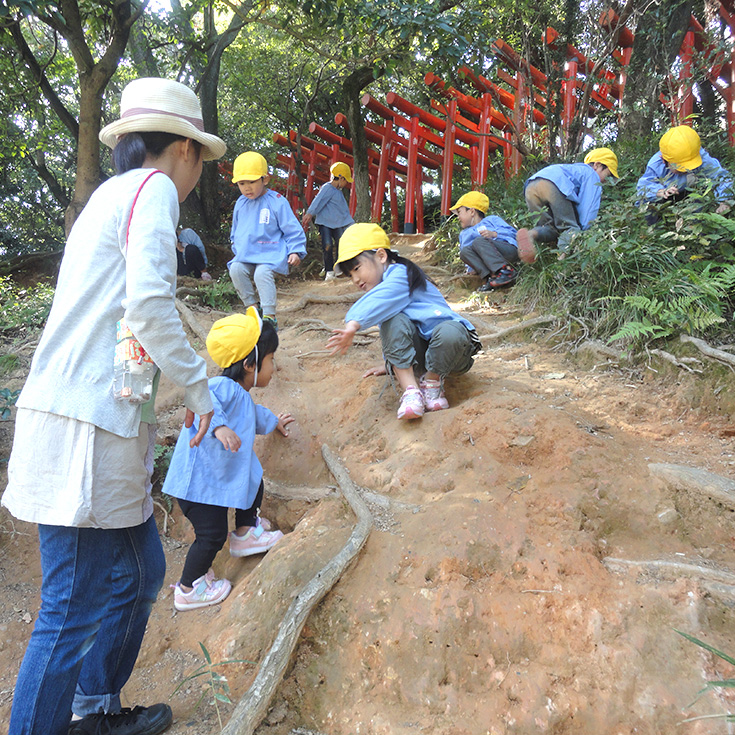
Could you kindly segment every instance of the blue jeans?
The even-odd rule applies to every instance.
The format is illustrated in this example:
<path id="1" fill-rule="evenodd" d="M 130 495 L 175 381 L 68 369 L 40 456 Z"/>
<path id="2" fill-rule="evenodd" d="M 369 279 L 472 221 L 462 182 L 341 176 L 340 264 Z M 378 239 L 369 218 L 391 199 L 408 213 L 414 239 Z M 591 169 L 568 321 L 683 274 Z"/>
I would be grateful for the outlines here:
<path id="1" fill-rule="evenodd" d="M 115 713 L 120 710 L 120 692 L 133 670 L 153 603 L 163 583 L 165 560 L 154 518 L 136 527 L 119 529 L 78 528 L 38 525 L 43 578 L 41 593 L 41 608 L 19 672 L 12 706 L 9 735 L 66 735 L 72 711 L 81 716 L 102 710 Z"/>
<path id="2" fill-rule="evenodd" d="M 334 267 L 335 257 L 338 253 L 339 240 L 347 227 L 330 228 L 324 225 L 318 225 L 322 241 L 323 259 L 325 272 L 334 272 Z"/>

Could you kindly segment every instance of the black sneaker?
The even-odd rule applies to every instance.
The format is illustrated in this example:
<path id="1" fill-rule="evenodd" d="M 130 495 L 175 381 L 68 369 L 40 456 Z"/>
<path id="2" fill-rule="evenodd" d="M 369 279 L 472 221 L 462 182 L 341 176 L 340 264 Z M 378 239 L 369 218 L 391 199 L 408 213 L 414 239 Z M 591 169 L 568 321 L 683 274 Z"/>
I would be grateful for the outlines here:
<path id="1" fill-rule="evenodd" d="M 517 280 L 518 272 L 512 265 L 506 265 L 499 271 L 490 277 L 485 285 L 488 287 L 488 290 L 500 288 L 512 285 Z"/>
<path id="2" fill-rule="evenodd" d="M 157 735 L 167 729 L 171 725 L 173 718 L 171 707 L 163 702 L 147 707 L 122 708 L 119 713 L 113 714 L 98 713 L 87 715 L 80 720 L 71 723 L 68 730 L 68 735 Z"/>

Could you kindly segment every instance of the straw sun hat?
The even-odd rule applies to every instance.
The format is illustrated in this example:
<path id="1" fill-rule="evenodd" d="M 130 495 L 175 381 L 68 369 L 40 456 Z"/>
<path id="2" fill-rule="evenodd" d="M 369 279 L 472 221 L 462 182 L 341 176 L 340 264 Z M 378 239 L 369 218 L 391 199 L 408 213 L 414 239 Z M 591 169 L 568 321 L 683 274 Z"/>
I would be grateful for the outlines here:
<path id="1" fill-rule="evenodd" d="M 160 78 L 140 78 L 129 83 L 122 92 L 120 119 L 104 127 L 99 134 L 100 141 L 111 148 L 115 147 L 120 136 L 132 132 L 164 132 L 180 135 L 200 142 L 203 147 L 203 160 L 213 160 L 222 157 L 226 150 L 226 144 L 217 136 L 204 132 L 201 108 L 198 98 L 192 90 L 179 82 Z"/>

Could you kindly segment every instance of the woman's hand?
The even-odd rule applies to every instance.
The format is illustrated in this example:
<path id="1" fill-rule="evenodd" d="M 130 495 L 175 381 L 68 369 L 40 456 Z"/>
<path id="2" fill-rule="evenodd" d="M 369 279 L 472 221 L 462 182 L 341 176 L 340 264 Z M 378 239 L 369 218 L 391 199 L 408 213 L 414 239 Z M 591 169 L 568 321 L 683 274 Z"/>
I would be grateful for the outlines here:
<path id="1" fill-rule="evenodd" d="M 301 260 L 301 258 L 295 253 L 293 253 L 288 256 L 288 260 L 287 261 L 289 266 L 294 267 L 298 266 L 300 264 Z"/>
<path id="2" fill-rule="evenodd" d="M 355 334 L 359 329 L 360 325 L 354 321 L 349 321 L 344 329 L 334 329 L 327 342 L 326 346 L 331 355 L 341 354 L 345 354 L 353 342 Z"/>
<path id="3" fill-rule="evenodd" d="M 382 376 L 387 374 L 387 371 L 385 365 L 375 367 L 371 368 L 364 373 L 362 377 L 363 378 L 374 376 Z"/>
<path id="4" fill-rule="evenodd" d="M 214 431 L 214 435 L 222 444 L 225 449 L 232 452 L 237 452 L 241 446 L 241 441 L 238 435 L 231 429 L 224 425 L 216 428 Z"/>
<path id="5" fill-rule="evenodd" d="M 286 427 L 295 420 L 290 413 L 279 413 L 277 419 L 278 417 L 278 423 L 276 428 L 283 436 L 287 437 L 289 433 Z"/>
<path id="6" fill-rule="evenodd" d="M 210 423 L 214 413 L 214 410 L 213 410 L 205 414 L 200 415 L 199 427 L 197 433 L 190 441 L 190 448 L 193 448 L 199 445 L 206 434 L 209 428 Z M 185 427 L 190 429 L 193 424 L 195 415 L 194 412 L 187 408 L 185 418 Z"/>

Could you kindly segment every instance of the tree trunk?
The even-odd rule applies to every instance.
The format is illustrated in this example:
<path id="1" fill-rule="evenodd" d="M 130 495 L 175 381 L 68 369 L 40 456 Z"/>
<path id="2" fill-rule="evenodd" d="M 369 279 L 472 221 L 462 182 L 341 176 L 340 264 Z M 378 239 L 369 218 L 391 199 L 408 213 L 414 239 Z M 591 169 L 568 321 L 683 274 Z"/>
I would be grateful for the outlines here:
<path id="1" fill-rule="evenodd" d="M 355 222 L 369 222 L 371 217 L 371 203 L 367 147 L 361 101 L 361 91 L 376 78 L 372 67 L 363 67 L 351 73 L 343 82 L 343 91 L 349 128 L 349 132 L 353 147 L 354 169 L 354 177 L 357 206 L 355 214 Z"/>
<path id="2" fill-rule="evenodd" d="M 628 140 L 634 140 L 651 133 L 654 119 L 661 109 L 659 98 L 661 92 L 668 92 L 665 85 L 671 66 L 679 51 L 688 26 L 693 0 L 661 0 L 660 4 L 651 4 L 648 10 L 641 17 L 637 27 L 623 100 L 620 136 Z"/>

